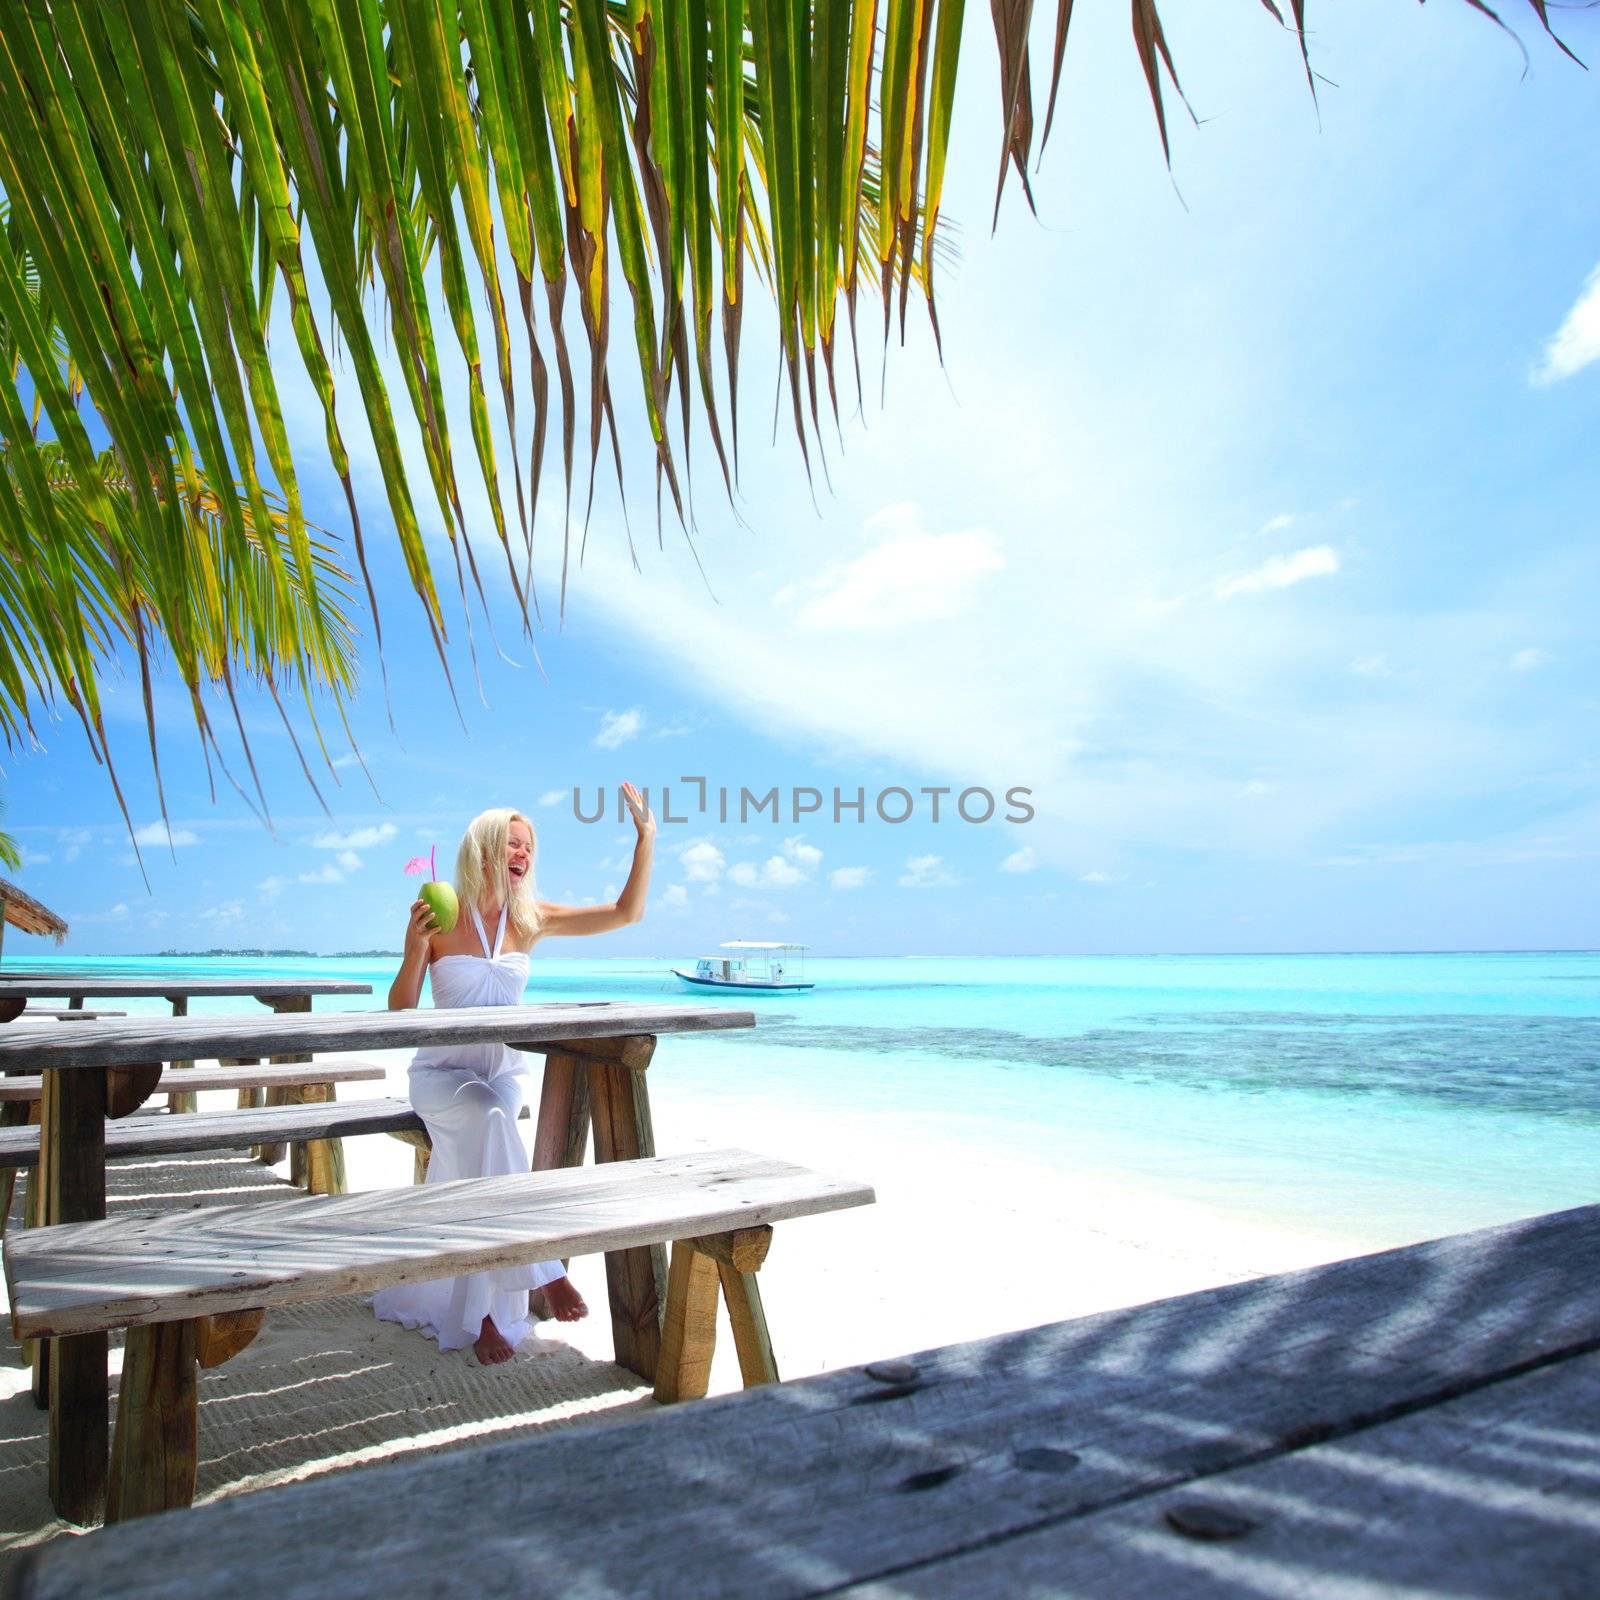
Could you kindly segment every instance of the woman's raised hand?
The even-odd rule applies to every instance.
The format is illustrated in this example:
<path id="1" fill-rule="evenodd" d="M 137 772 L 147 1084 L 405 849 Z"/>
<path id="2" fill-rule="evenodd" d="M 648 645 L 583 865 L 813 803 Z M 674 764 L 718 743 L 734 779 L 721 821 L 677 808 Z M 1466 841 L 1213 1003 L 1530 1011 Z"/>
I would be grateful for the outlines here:
<path id="1" fill-rule="evenodd" d="M 433 933 L 438 932 L 438 925 L 427 902 L 419 898 L 413 903 L 405 937 L 404 956 L 409 959 L 421 954 L 428 949 Z"/>
<path id="2" fill-rule="evenodd" d="M 653 838 L 657 826 L 653 815 L 638 789 L 632 783 L 624 783 L 621 788 L 621 792 L 627 804 L 638 831 L 640 839 Z"/>

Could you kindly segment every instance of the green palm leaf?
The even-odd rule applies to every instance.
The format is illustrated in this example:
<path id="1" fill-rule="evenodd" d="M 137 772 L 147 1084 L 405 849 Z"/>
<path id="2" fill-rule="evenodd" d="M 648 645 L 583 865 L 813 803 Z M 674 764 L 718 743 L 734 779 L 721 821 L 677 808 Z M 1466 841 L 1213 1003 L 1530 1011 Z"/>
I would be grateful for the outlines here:
<path id="1" fill-rule="evenodd" d="M 532 541 L 549 434 L 558 422 L 566 502 L 571 506 L 577 424 L 586 410 L 590 505 L 604 438 L 623 477 L 614 384 L 634 385 L 651 433 L 650 464 L 687 531 L 686 469 L 700 419 L 731 492 L 738 466 L 738 388 L 747 264 L 773 293 L 795 437 L 809 464 L 820 445 L 819 349 L 836 421 L 835 340 L 841 304 L 852 332 L 863 285 L 904 321 L 913 283 L 933 308 L 935 262 L 946 247 L 942 203 L 965 20 L 964 0 L 98 0 L 94 6 L 17 0 L 0 14 L 0 340 L 13 380 L 0 397 L 0 540 L 12 569 L 0 578 L 0 730 L 26 740 L 42 704 L 70 704 L 110 768 L 98 687 L 109 654 L 131 649 L 147 685 L 154 653 L 170 661 L 188 690 L 203 741 L 218 755 L 205 698 L 253 681 L 343 709 L 354 673 L 348 590 L 336 544 L 305 521 L 299 487 L 306 446 L 291 439 L 266 335 L 281 284 L 297 354 L 320 401 L 327 459 L 342 483 L 382 663 L 382 636 L 328 351 L 343 347 L 382 473 L 394 535 L 447 675 L 447 625 L 422 530 L 431 515 L 448 535 L 471 646 L 469 592 L 483 595 L 444 397 L 462 370 L 473 457 L 526 632 L 538 614 Z M 1003 103 L 996 211 L 1010 169 L 1027 185 L 1033 143 L 1032 0 L 991 0 Z M 1182 95 L 1156 0 L 1131 0 L 1132 33 L 1169 160 L 1163 80 Z M 1056 0 L 1045 138 L 1052 125 L 1074 0 Z M 1305 0 L 1261 0 L 1306 64 Z M 581 395 L 565 322 L 570 279 L 587 349 L 587 393 Z M 380 303 L 401 377 L 392 395 L 368 316 Z M 431 508 L 417 507 L 401 438 L 415 426 Z M 519 337 L 506 311 L 515 287 L 533 417 L 517 416 Z M 511 442 L 516 518 L 504 509 L 496 425 Z M 625 295 L 631 357 L 612 360 L 613 297 Z M 723 361 L 714 371 L 711 321 L 720 307 Z M 1539 28 L 1550 31 L 1545 0 L 1528 0 Z M 675 384 L 679 443 L 668 429 Z"/>

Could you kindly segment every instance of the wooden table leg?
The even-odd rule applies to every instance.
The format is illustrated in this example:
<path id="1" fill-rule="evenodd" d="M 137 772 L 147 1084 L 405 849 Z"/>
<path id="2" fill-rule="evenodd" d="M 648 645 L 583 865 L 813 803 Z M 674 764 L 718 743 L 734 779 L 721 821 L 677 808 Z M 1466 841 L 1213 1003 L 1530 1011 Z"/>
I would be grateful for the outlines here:
<path id="1" fill-rule="evenodd" d="M 661 1314 L 666 1292 L 667 1263 L 665 1246 L 658 1245 L 606 1253 L 607 1280 L 617 1363 L 653 1383 L 659 1362 Z M 655 1149 L 644 1066 L 612 1066 L 590 1059 L 587 1070 L 596 1162 L 653 1157 Z"/>
<path id="2" fill-rule="evenodd" d="M 586 1060 L 562 1051 L 546 1052 L 531 1167 L 534 1172 L 582 1165 L 588 1145 L 591 1119 Z M 550 1315 L 543 1288 L 530 1291 L 530 1315 L 546 1320 Z"/>
<path id="3" fill-rule="evenodd" d="M 7 1167 L 0 1170 L 0 1238 L 4 1237 L 13 1203 L 17 1168 Z M 0 1105 L 0 1127 L 10 1127 L 24 1125 L 30 1121 L 31 1103 L 22 1101 L 8 1101 Z"/>
<path id="4" fill-rule="evenodd" d="M 311 996 L 306 994 L 256 997 L 276 1013 L 302 1013 L 311 1011 Z M 259 1159 L 263 1164 L 273 1165 L 283 1160 L 286 1147 L 280 1142 L 259 1146 Z M 303 1146 L 295 1145 L 291 1153 L 291 1181 L 301 1183 L 304 1177 Z M 270 1106 L 283 1106 L 286 1102 L 287 1089 L 271 1088 L 265 1092 L 265 1105 Z M 284 1064 L 310 1060 L 309 1056 L 301 1054 L 268 1057 L 271 1064 Z"/>
<path id="5" fill-rule="evenodd" d="M 100 1520 L 107 1486 L 108 1418 L 107 1335 L 97 1332 L 49 1341 L 49 1479 L 52 1504 L 62 1518 L 82 1526 Z M 46 1069 L 43 1076 L 41 1147 L 43 1221 L 52 1224 L 103 1220 L 105 1213 L 105 1074 L 98 1070 Z"/>
<path id="6" fill-rule="evenodd" d="M 126 1335 L 106 1517 L 107 1524 L 192 1504 L 197 1472 L 198 1404 L 197 1321 L 184 1320 L 130 1328 Z"/>
<path id="7" fill-rule="evenodd" d="M 586 1061 L 579 1057 L 558 1051 L 546 1055 L 535 1134 L 531 1170 L 540 1171 L 582 1165 L 588 1144 L 591 1115 Z"/>
<path id="8" fill-rule="evenodd" d="M 186 1091 L 168 1094 L 168 1109 L 170 1113 L 194 1113 L 197 1109 L 197 1096 Z M 174 1017 L 188 1016 L 188 998 L 183 996 L 169 997 Z M 194 1061 L 183 1060 L 169 1063 L 175 1069 L 193 1068 Z"/>
<path id="9" fill-rule="evenodd" d="M 256 1109 L 264 1104 L 264 1088 L 254 1088 L 241 1088 L 237 1093 L 236 1109 Z M 259 1065 L 260 1057 L 236 1058 L 218 1058 L 219 1066 L 250 1066 Z M 260 1159 L 260 1146 L 253 1146 L 250 1152 L 252 1159 Z"/>
<path id="10" fill-rule="evenodd" d="M 342 1139 L 331 1138 L 305 1142 L 303 1147 L 307 1190 L 314 1195 L 339 1195 L 348 1192 Z M 335 1100 L 335 1089 L 332 1083 L 303 1085 L 295 1096 L 300 1103 L 327 1103 Z"/>

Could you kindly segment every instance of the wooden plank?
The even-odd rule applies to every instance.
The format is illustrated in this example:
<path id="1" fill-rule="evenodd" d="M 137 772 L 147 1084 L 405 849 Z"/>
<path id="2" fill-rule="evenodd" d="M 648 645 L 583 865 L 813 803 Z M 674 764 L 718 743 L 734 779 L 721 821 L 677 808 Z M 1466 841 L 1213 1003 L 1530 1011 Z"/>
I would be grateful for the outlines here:
<path id="1" fill-rule="evenodd" d="M 161 1064 L 156 1061 L 105 1069 L 105 1104 L 107 1118 L 118 1119 L 125 1117 L 140 1109 L 156 1091 L 164 1075 Z"/>
<path id="2" fill-rule="evenodd" d="M 16 1168 L 8 1166 L 0 1169 L 0 1238 L 8 1226 L 14 1199 Z M 0 1132 L 10 1128 L 27 1125 L 30 1113 L 30 1102 L 23 1100 L 0 1099 Z M 0 1089 L 16 1080 L 0 1078 Z M 42 1077 L 39 1082 L 42 1089 Z"/>
<path id="3" fill-rule="evenodd" d="M 772 1228 L 746 1228 L 733 1233 L 698 1238 L 692 1241 L 697 1250 L 720 1265 L 727 1265 L 741 1272 L 755 1273 L 762 1266 L 770 1249 L 772 1238 Z"/>
<path id="4" fill-rule="evenodd" d="M 546 1170 L 583 1164 L 590 1130 L 590 1103 L 586 1060 L 573 1053 L 553 1051 L 546 1055 L 532 1155 L 532 1170 Z"/>
<path id="5" fill-rule="evenodd" d="M 345 1161 L 342 1140 L 335 1138 L 319 1138 L 305 1143 L 307 1190 L 314 1195 L 343 1195 L 347 1188 Z M 332 1084 L 310 1083 L 296 1090 L 301 1105 L 331 1104 L 335 1098 Z"/>
<path id="6" fill-rule="evenodd" d="M 116 1158 L 255 1146 L 265 1139 L 294 1143 L 422 1127 L 421 1120 L 407 1103 L 395 1097 L 341 1103 L 322 1103 L 187 1114 L 180 1118 L 165 1114 L 151 1114 L 108 1124 L 103 1135 L 105 1157 Z M 40 1160 L 40 1130 L 33 1127 L 0 1129 L 0 1164 L 27 1168 Z"/>
<path id="7" fill-rule="evenodd" d="M 593 1040 L 576 1039 L 514 1042 L 512 1048 L 535 1054 L 574 1056 L 643 1071 L 648 1067 L 654 1054 L 655 1040 L 652 1034 L 634 1034 Z"/>
<path id="8" fill-rule="evenodd" d="M 1278 1454 L 1258 1465 L 1209 1476 L 1086 1516 L 1072 1517 L 968 1553 L 926 1561 L 895 1574 L 895 1589 L 933 1600 L 963 1600 L 972 1595 L 1066 1594 L 1136 1600 L 1235 1600 L 1241 1594 L 1287 1600 L 1355 1590 L 1367 1595 L 1592 1596 L 1600 1585 L 1600 1506 L 1596 1502 L 1594 1463 L 1600 1451 L 1600 1354 L 1567 1360 L 1329 1442 Z M 866 1584 L 835 1592 L 862 1600 L 883 1590 Z"/>
<path id="9" fill-rule="evenodd" d="M 606 1272 L 616 1362 L 652 1383 L 656 1377 L 660 1348 L 660 1328 L 666 1288 L 667 1262 L 663 1243 L 650 1243 L 638 1248 L 607 1253 Z M 645 1070 L 589 1063 L 588 1074 L 595 1162 L 612 1163 L 654 1157 L 655 1149 Z"/>
<path id="10" fill-rule="evenodd" d="M 556 1005 L 320 1012 L 262 1015 L 254 1013 L 209 1014 L 182 1018 L 138 1018 L 40 1026 L 26 1031 L 0 1030 L 0 1071 L 15 1063 L 27 1070 L 115 1065 L 129 1061 L 316 1054 L 466 1042 L 504 1042 L 536 1049 L 541 1042 L 566 1042 L 649 1034 L 708 1032 L 754 1027 L 753 1011 L 692 1004 L 572 1003 Z"/>
<path id="11" fill-rule="evenodd" d="M 30 1172 L 25 1204 L 25 1225 L 31 1229 L 50 1225 L 50 1149 L 36 1142 L 37 1162 L 35 1170 Z M 44 1409 L 49 1406 L 50 1340 L 30 1339 L 23 1343 L 24 1355 L 30 1369 L 31 1396 L 37 1408 Z M 46 1093 L 52 1098 L 60 1095 L 60 1074 L 45 1075 Z M 33 1120 L 35 1141 L 38 1140 L 44 1117 L 43 1097 Z"/>
<path id="12" fill-rule="evenodd" d="M 744 1151 L 730 1150 L 340 1196 L 130 1215 L 82 1226 L 15 1233 L 6 1243 L 4 1264 L 17 1336 L 71 1333 L 370 1291 L 399 1282 L 453 1276 L 563 1257 L 626 1249 L 660 1239 L 719 1233 L 872 1202 L 871 1188 Z"/>
<path id="13" fill-rule="evenodd" d="M 122 998 L 224 998 L 291 995 L 347 995 L 372 993 L 371 984 L 347 980 L 317 979 L 204 979 L 160 976 L 141 978 L 31 974 L 0 978 L 0 999 L 41 999 L 60 998 L 78 1001 L 91 997 Z"/>
<path id="14" fill-rule="evenodd" d="M 307 1014 L 311 1012 L 311 996 L 303 994 L 276 996 L 262 994 L 256 996 L 279 1016 Z M 306 1179 L 304 1144 L 296 1143 L 290 1146 L 290 1180 L 298 1186 L 303 1186 Z M 273 1165 L 283 1159 L 284 1143 L 268 1139 L 257 1147 L 257 1160 L 266 1165 Z M 300 1100 L 299 1091 L 268 1087 L 264 1097 L 267 1108 L 283 1106 Z M 292 1051 L 285 1054 L 269 1055 L 271 1064 L 295 1063 L 309 1059 L 309 1054 Z"/>
<path id="15" fill-rule="evenodd" d="M 16 1020 L 25 1021 L 36 1019 L 44 1019 L 57 1021 L 96 1020 L 127 1015 L 124 1011 L 107 1009 L 85 1009 L 80 1006 L 63 1010 L 26 1006 Z"/>
<path id="16" fill-rule="evenodd" d="M 654 1385 L 654 1399 L 662 1405 L 703 1397 L 707 1392 L 715 1344 L 718 1291 L 717 1264 L 685 1240 L 678 1240 L 672 1248 L 658 1362 Z"/>
<path id="17" fill-rule="evenodd" d="M 767 1324 L 756 1271 L 742 1271 L 728 1261 L 718 1260 L 717 1267 L 725 1303 L 729 1313 L 734 1343 L 739 1362 L 743 1384 L 747 1389 L 780 1381 Z"/>
<path id="18" fill-rule="evenodd" d="M 1600 1206 L 1554 1216 L 910 1357 L 912 1374 L 857 1368 L 672 1410 L 648 1421 L 603 1423 L 379 1466 L 219 1502 L 178 1517 L 44 1546 L 21 1557 L 16 1600 L 162 1600 L 170 1594 L 226 1593 L 228 1600 L 351 1600 L 379 1592 L 553 1598 L 580 1593 L 671 1597 L 691 1572 L 696 1596 L 789 1599 L 877 1583 L 877 1594 L 921 1594 L 940 1565 L 986 1545 L 1107 1516 L 1232 1471 L 1292 1462 L 1339 1439 L 1360 1446 L 1459 1403 L 1583 1368 L 1583 1383 L 1538 1414 L 1517 1404 L 1473 1425 L 1474 1461 L 1457 1476 L 1451 1449 L 1418 1451 L 1417 1469 L 1387 1474 L 1388 1498 L 1360 1515 L 1305 1493 L 1296 1505 L 1272 1502 L 1303 1534 L 1280 1568 L 1262 1560 L 1228 1595 L 1468 1593 L 1478 1596 L 1586 1595 L 1592 1589 L 1596 1396 L 1592 1353 L 1600 1335 Z M 1410 1539 L 1469 1541 L 1484 1563 L 1385 1584 Z M 1120 1594 L 1046 1579 L 1030 1585 L 974 1586 L 966 1594 Z M 1179 1553 L 1152 1595 L 1190 1595 Z M 1157 1512 L 1144 1537 L 1163 1554 L 1182 1548 Z M 471 1549 L 493 1550 L 493 1587 L 460 1557 Z M 1397 1521 L 1397 1491 L 1440 1526 Z M 604 1538 L 573 1539 L 606 1504 Z M 1498 1581 L 1520 1557 L 1537 1582 Z M 1510 1470 L 1535 1474 L 1501 1491 Z"/>
<path id="19" fill-rule="evenodd" d="M 201 1092 L 261 1089 L 268 1086 L 298 1086 L 310 1083 L 336 1083 L 382 1081 L 388 1074 L 381 1064 L 356 1061 L 322 1063 L 312 1062 L 272 1067 L 237 1065 L 207 1067 L 198 1065 L 184 1071 L 180 1080 L 170 1068 L 163 1071 L 154 1092 L 163 1093 L 178 1089 Z M 42 1075 L 29 1074 L 0 1078 L 0 1104 L 37 1101 L 42 1091 Z"/>
<path id="20" fill-rule="evenodd" d="M 532 1170 L 539 1171 L 582 1165 L 590 1138 L 591 1114 L 586 1051 L 613 1049 L 637 1061 L 641 1052 L 632 1038 L 581 1043 L 579 1052 L 571 1051 L 569 1041 L 546 1051 L 531 1162 Z M 544 1288 L 529 1292 L 530 1315 L 544 1321 L 552 1315 Z M 429 1155 L 419 1151 L 414 1164 L 415 1182 L 425 1181 Z"/>
<path id="21" fill-rule="evenodd" d="M 126 1340 L 106 1511 L 107 1525 L 191 1504 L 198 1465 L 198 1377 L 196 1324 L 190 1320 L 131 1329 Z"/>
<path id="22" fill-rule="evenodd" d="M 253 1308 L 202 1317 L 194 1320 L 196 1358 L 200 1368 L 209 1370 L 225 1363 L 253 1342 L 264 1323 L 265 1308 Z"/>
<path id="23" fill-rule="evenodd" d="M 48 1355 L 49 1440 L 49 1489 L 52 1506 L 63 1519 L 83 1526 L 101 1520 L 107 1483 L 108 1419 L 108 1344 L 103 1330 L 54 1341 Z M 104 1215 L 105 1074 L 47 1072 L 42 1103 L 41 1141 L 49 1156 L 43 1165 L 46 1217 L 51 1226 L 78 1224 L 97 1226 Z M 35 1235 L 45 1237 L 51 1229 L 40 1228 Z"/>
<path id="24" fill-rule="evenodd" d="M 194 1092 L 184 1090 L 168 1094 L 168 1111 L 175 1113 L 191 1114 L 198 1110 Z M 170 995 L 172 1017 L 185 1017 L 188 1013 L 188 997 L 182 994 Z M 192 1070 L 195 1064 L 193 1059 L 170 1062 L 174 1072 Z"/>

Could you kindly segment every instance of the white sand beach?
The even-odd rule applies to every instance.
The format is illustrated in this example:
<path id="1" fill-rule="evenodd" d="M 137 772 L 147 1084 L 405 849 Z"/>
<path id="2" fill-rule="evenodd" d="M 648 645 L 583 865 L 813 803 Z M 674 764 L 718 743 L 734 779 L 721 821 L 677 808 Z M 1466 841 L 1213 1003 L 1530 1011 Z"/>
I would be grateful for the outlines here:
<path id="1" fill-rule="evenodd" d="M 1019 1159 L 980 1126 L 936 1125 L 885 1114 L 843 1117 L 731 1095 L 656 1095 L 656 1143 L 662 1152 L 741 1145 L 873 1182 L 876 1206 L 781 1225 L 761 1279 L 777 1360 L 785 1379 L 1159 1298 L 1350 1255 L 1384 1244 L 1242 1220 L 1073 1170 L 1070 1148 L 1056 1167 Z M 482 1368 L 468 1351 L 441 1354 L 425 1337 L 376 1321 L 354 1297 L 272 1313 L 255 1344 L 224 1366 L 201 1375 L 200 1501 L 414 1452 L 446 1449 L 507 1432 L 580 1424 L 587 1416 L 655 1408 L 646 1386 L 611 1363 L 603 1262 L 575 1261 L 572 1274 L 593 1311 L 580 1325 L 544 1324 L 505 1368 Z M 7 1337 L 0 1373 L 0 1556 L 70 1530 L 52 1517 L 46 1493 L 45 1417 L 33 1405 L 18 1346 Z M 113 1209 L 178 1203 L 198 1192 L 217 1205 L 283 1195 L 287 1175 L 231 1155 L 121 1163 L 112 1172 Z M 371 1189 L 410 1184 L 413 1152 L 398 1140 L 372 1136 L 345 1144 L 350 1188 Z M 712 1379 L 713 1393 L 738 1388 L 738 1371 L 724 1326 Z M 396 1054 L 387 1085 L 363 1085 L 362 1093 L 405 1094 L 405 1056 Z"/>

